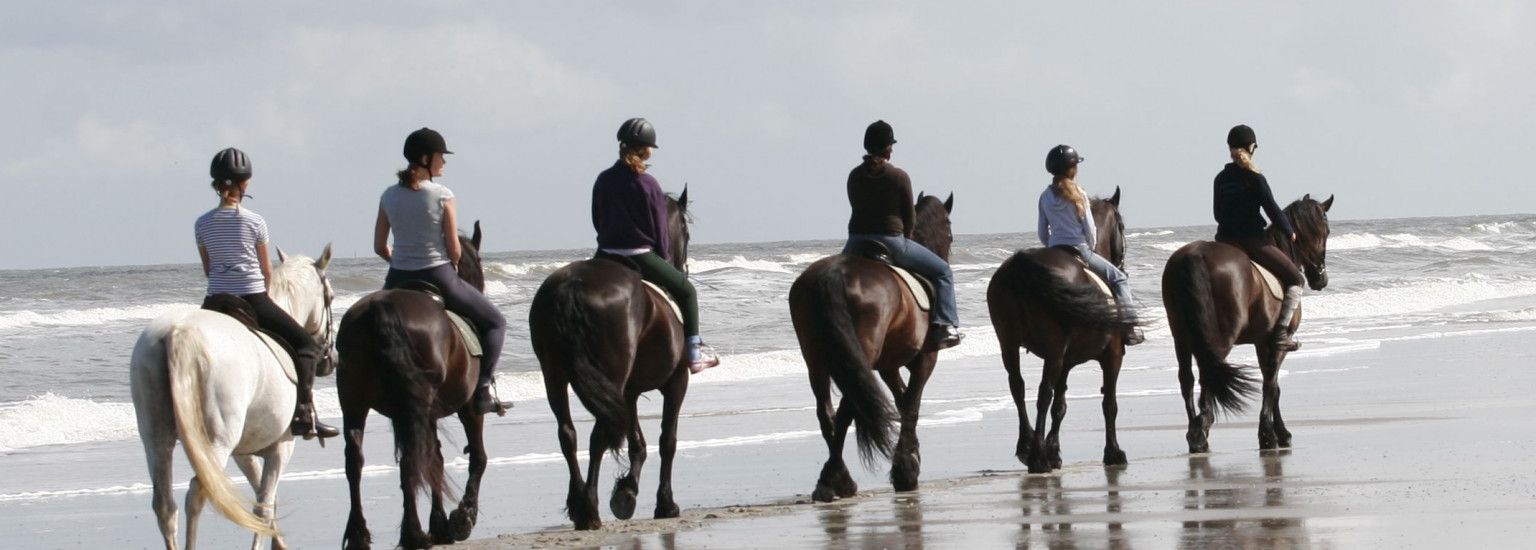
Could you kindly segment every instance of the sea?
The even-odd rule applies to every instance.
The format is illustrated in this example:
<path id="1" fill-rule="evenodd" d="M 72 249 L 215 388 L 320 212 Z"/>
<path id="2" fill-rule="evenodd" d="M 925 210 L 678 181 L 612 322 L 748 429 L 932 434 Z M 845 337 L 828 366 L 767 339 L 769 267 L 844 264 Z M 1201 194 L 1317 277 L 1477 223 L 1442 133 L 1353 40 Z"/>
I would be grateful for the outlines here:
<path id="1" fill-rule="evenodd" d="M 137 336 L 150 320 L 170 312 L 198 306 L 205 284 L 196 264 L 0 270 L 0 479 L 0 507 L 87 508 L 96 500 L 135 507 L 130 548 L 155 544 L 144 461 L 129 393 L 128 360 Z M 1296 361 L 1377 348 L 1391 341 L 1432 339 L 1493 332 L 1536 333 L 1536 215 L 1334 221 L 1328 244 L 1330 287 L 1305 295 Z M 690 274 L 699 290 L 703 337 L 722 354 L 722 365 L 694 377 L 685 411 L 682 452 L 768 446 L 787 439 L 820 445 L 786 297 L 793 278 L 812 262 L 839 250 L 842 242 L 830 240 L 698 245 L 691 248 Z M 924 409 L 922 429 L 979 422 L 984 415 L 1013 410 L 985 302 L 986 287 L 997 266 L 1017 249 L 1038 245 L 1033 233 L 957 235 L 952 252 L 964 344 L 943 352 Z M 492 469 L 516 470 L 530 464 L 558 465 L 559 452 L 538 366 L 528 341 L 527 309 L 540 282 L 557 268 L 590 255 L 590 250 L 492 252 L 485 255 L 487 293 L 510 321 L 497 384 L 501 397 L 517 403 L 511 415 L 490 421 L 491 437 L 502 423 L 530 436 L 492 448 Z M 1148 322 L 1148 342 L 1129 351 L 1118 390 L 1119 398 L 1179 402 L 1172 345 L 1162 312 L 1159 278 L 1168 255 L 1187 242 L 1211 237 L 1212 226 L 1134 228 L 1128 230 L 1127 271 Z M 387 267 L 377 258 L 335 258 L 329 268 L 337 319 L 362 296 L 380 287 Z M 324 479 L 328 492 L 344 483 L 339 439 L 327 450 L 302 442 L 283 490 Z M 545 515 L 511 522 L 513 529 L 558 524 L 563 494 L 537 495 Z M 315 396 L 321 415 L 340 425 L 333 379 L 319 380 Z M 690 417 L 736 418 L 729 433 L 687 432 Z M 1304 360 L 1308 377 L 1348 377 L 1353 366 Z M 398 509 L 378 509 L 375 540 L 391 542 Z M 371 473 L 385 473 L 394 465 L 387 450 L 370 455 Z M 1097 383 L 1078 382 L 1068 399 L 1097 399 Z M 369 436 L 385 450 L 387 423 L 374 419 Z M 322 242 L 309 247 L 283 242 L 288 253 L 317 254 Z M 1253 364 L 1251 349 L 1240 347 L 1233 358 Z M 809 460 L 802 484 L 809 490 L 816 464 Z M 1038 363 L 1027 358 L 1030 384 L 1038 380 Z M 1098 413 L 1090 400 L 1079 414 L 1092 418 Z M 395 483 L 369 477 L 386 494 Z M 785 421 L 759 422 L 753 419 L 780 413 Z M 61 463 L 84 465 L 63 476 Z M 176 477 L 183 484 L 190 475 L 183 464 Z M 205 511 L 205 525 L 224 521 Z M 336 532 L 316 539 L 334 545 Z M 449 461 L 462 474 L 464 459 Z M 656 410 L 659 397 L 644 406 Z"/>

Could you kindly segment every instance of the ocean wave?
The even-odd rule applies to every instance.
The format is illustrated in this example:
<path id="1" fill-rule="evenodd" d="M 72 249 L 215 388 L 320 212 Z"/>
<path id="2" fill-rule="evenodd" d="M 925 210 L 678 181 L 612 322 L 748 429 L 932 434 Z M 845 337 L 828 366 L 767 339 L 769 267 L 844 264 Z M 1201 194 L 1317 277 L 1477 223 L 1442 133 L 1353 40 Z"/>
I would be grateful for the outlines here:
<path id="1" fill-rule="evenodd" d="M 484 269 L 487 275 L 492 275 L 510 278 L 520 278 L 536 272 L 552 272 L 566 265 L 571 261 L 545 261 L 541 262 L 512 263 L 498 262 L 492 262 L 485 265 Z"/>
<path id="2" fill-rule="evenodd" d="M 137 435 L 137 422 L 133 405 L 129 403 L 100 403 L 87 399 L 75 399 L 47 393 L 24 401 L 0 404 L 0 450 L 9 451 L 40 446 L 133 438 Z"/>
<path id="3" fill-rule="evenodd" d="M 1536 280 L 1496 280 L 1482 274 L 1469 274 L 1459 278 L 1433 278 L 1414 281 L 1399 286 L 1342 293 L 1329 293 L 1303 298 L 1304 315 L 1310 319 L 1375 318 L 1429 311 L 1487 300 L 1536 295 Z"/>
<path id="4" fill-rule="evenodd" d="M 704 273 L 726 269 L 736 269 L 780 273 L 792 273 L 784 264 L 776 261 L 748 259 L 741 255 L 737 255 L 726 261 L 692 259 L 688 262 L 691 273 Z"/>
<path id="5" fill-rule="evenodd" d="M 1133 232 L 1125 235 L 1126 238 L 1136 238 L 1148 236 L 1163 236 L 1175 233 L 1171 230 L 1161 230 L 1159 231 Z"/>
<path id="6" fill-rule="evenodd" d="M 131 321 L 141 321 L 153 319 L 172 311 L 197 308 L 198 304 L 184 303 L 164 303 L 135 306 L 65 310 L 50 312 L 37 312 L 29 310 L 14 311 L 0 314 L 0 330 L 37 327 L 92 326 Z"/>
<path id="7" fill-rule="evenodd" d="M 1426 239 L 1410 233 L 1387 234 L 1381 235 L 1370 233 L 1348 233 L 1329 237 L 1327 247 L 1331 250 L 1353 250 L 1377 248 L 1439 248 L 1457 251 L 1480 251 L 1495 250 L 1491 245 L 1463 236 L 1453 237 L 1446 239 Z"/>
<path id="8" fill-rule="evenodd" d="M 1148 245 L 1156 249 L 1171 252 L 1176 251 L 1189 243 L 1187 242 L 1182 241 L 1178 242 L 1172 242 L 1156 243 Z"/>
<path id="9" fill-rule="evenodd" d="M 1530 233 L 1528 227 L 1536 227 L 1536 223 L 1526 224 L 1516 221 L 1508 221 L 1504 222 L 1494 222 L 1478 223 L 1473 225 L 1472 229 L 1479 232 L 1496 234 L 1511 233 Z"/>

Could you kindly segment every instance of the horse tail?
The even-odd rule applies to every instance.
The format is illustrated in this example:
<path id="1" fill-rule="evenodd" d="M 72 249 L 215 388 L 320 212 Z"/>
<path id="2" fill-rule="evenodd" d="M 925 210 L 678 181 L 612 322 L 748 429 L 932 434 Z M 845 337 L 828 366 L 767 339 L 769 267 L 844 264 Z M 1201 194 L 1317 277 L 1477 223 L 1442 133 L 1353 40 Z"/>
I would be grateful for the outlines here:
<path id="1" fill-rule="evenodd" d="M 1216 339 L 1221 332 L 1217 322 L 1217 314 L 1214 302 L 1210 271 L 1203 250 L 1193 246 L 1184 256 L 1175 255 L 1167 269 L 1177 276 L 1182 274 L 1185 280 L 1164 285 L 1165 303 L 1170 310 L 1170 318 L 1177 318 L 1182 325 L 1174 328 L 1180 333 L 1195 337 L 1188 347 L 1196 359 L 1200 374 L 1199 378 L 1202 395 L 1210 395 L 1219 408 L 1228 414 L 1242 413 L 1246 408 L 1245 399 L 1256 394 L 1255 379 L 1241 365 L 1229 363 L 1215 353 L 1220 346 Z"/>
<path id="2" fill-rule="evenodd" d="M 601 448 L 593 449 L 602 452 L 621 449 L 634 421 L 623 397 L 622 389 L 608 377 L 595 353 L 604 331 L 598 326 L 588 305 L 584 303 L 580 275 L 574 275 L 554 284 L 548 295 L 543 287 L 535 298 L 534 310 L 552 310 L 553 329 L 558 336 L 559 356 L 567 360 L 564 370 L 578 398 L 595 420 L 593 444 Z M 548 301 L 541 308 L 538 302 Z"/>
<path id="3" fill-rule="evenodd" d="M 832 267 L 816 278 L 814 292 L 820 306 L 815 308 L 812 328 L 827 339 L 828 345 L 822 348 L 829 362 L 829 374 L 846 400 L 856 428 L 858 448 L 862 459 L 866 466 L 873 464 L 876 454 L 888 458 L 893 448 L 893 424 L 897 414 L 882 388 L 859 341 L 847 297 L 848 287 L 847 274 L 843 269 Z"/>
<path id="4" fill-rule="evenodd" d="M 375 334 L 380 340 L 376 356 L 383 382 L 382 387 L 386 401 L 393 404 L 396 414 L 391 417 L 394 438 L 396 459 L 404 475 L 405 490 L 411 495 L 426 488 L 433 495 L 443 494 L 447 487 L 444 471 L 438 464 L 441 456 L 436 441 L 436 420 L 432 413 L 438 382 L 426 370 L 419 367 L 418 355 L 412 346 L 398 308 L 388 300 L 377 300 L 372 303 Z"/>
<path id="5" fill-rule="evenodd" d="M 1008 262 L 1008 272 L 1001 277 L 1015 295 L 1036 297 L 1042 304 L 1048 316 L 1067 326 L 1094 332 L 1119 332 L 1134 326 L 1135 322 L 1128 316 L 1122 314 L 1120 307 L 1105 297 L 1095 284 L 1075 284 L 1062 277 L 1031 254 L 1022 251 L 1015 254 Z"/>
<path id="6" fill-rule="evenodd" d="M 216 510 L 236 524 L 264 536 L 277 535 L 276 525 L 255 515 L 251 510 L 251 501 L 238 495 L 221 461 L 215 457 L 207 423 L 207 389 L 204 374 L 211 366 L 207 343 L 201 332 L 191 327 L 176 324 L 165 337 L 167 374 L 175 419 L 188 460 L 205 494 Z"/>

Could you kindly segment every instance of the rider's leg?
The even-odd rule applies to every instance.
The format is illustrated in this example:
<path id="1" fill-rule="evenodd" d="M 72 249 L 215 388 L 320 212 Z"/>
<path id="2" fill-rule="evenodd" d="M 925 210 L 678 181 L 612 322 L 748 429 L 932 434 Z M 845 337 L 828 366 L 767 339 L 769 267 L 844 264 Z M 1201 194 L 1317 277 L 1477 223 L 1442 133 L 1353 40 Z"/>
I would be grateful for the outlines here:
<path id="1" fill-rule="evenodd" d="M 1108 285 L 1121 309 L 1122 315 L 1128 320 L 1133 322 L 1137 321 L 1136 306 L 1136 301 L 1130 290 L 1128 278 L 1124 272 L 1104 258 L 1098 255 L 1084 245 L 1079 245 L 1077 249 L 1088 268 L 1100 276 Z M 1136 345 L 1145 340 L 1138 327 L 1132 326 L 1126 333 L 1125 345 Z"/>
<path id="2" fill-rule="evenodd" d="M 933 321 L 934 327 L 930 330 L 929 345 L 941 349 L 957 345 L 963 337 L 958 331 L 958 313 L 955 301 L 954 279 L 952 270 L 948 263 L 937 255 L 920 244 L 902 237 L 893 237 L 895 246 L 887 245 L 893 249 L 893 262 L 897 265 L 910 270 L 928 279 L 935 285 L 935 299 Z"/>
<path id="3" fill-rule="evenodd" d="M 1261 240 L 1255 240 L 1244 247 L 1254 261 L 1267 269 L 1279 279 L 1285 290 L 1279 315 L 1272 330 L 1271 337 L 1274 346 L 1283 351 L 1296 351 L 1301 345 L 1294 340 L 1294 335 L 1290 329 L 1291 321 L 1299 304 L 1305 279 L 1299 269 L 1276 247 Z"/>
<path id="4" fill-rule="evenodd" d="M 668 292 L 678 303 L 683 312 L 684 324 L 684 334 L 687 341 L 690 366 L 695 372 L 717 365 L 719 359 L 704 349 L 700 335 L 697 296 L 696 290 L 683 273 L 652 251 L 628 257 L 640 268 L 642 278 L 660 286 Z"/>
<path id="5" fill-rule="evenodd" d="M 316 368 L 322 351 L 307 330 L 274 303 L 265 292 L 241 296 L 245 301 L 251 305 L 256 314 L 258 326 L 283 338 L 295 351 L 295 369 L 298 375 L 297 390 L 297 403 L 293 423 L 293 434 L 308 437 L 317 435 L 323 438 L 336 436 L 340 433 L 336 428 L 320 423 L 314 414 L 312 392 Z"/>
<path id="6" fill-rule="evenodd" d="M 494 380 L 494 373 L 503 348 L 506 325 L 505 317 L 484 293 L 462 280 L 449 263 L 431 269 L 429 280 L 441 289 L 446 308 L 465 317 L 474 325 L 483 350 L 475 398 L 475 407 L 480 413 L 499 412 L 501 405 L 491 397 L 490 388 Z"/>

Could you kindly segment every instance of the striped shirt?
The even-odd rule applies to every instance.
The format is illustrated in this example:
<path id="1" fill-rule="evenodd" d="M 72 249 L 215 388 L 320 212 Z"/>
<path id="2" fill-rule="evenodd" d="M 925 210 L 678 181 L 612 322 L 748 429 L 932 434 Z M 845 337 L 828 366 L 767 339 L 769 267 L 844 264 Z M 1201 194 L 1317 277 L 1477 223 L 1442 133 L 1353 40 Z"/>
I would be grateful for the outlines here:
<path id="1" fill-rule="evenodd" d="M 265 292 L 266 286 L 257 255 L 256 246 L 267 244 L 269 237 L 267 225 L 260 215 L 246 208 L 219 208 L 211 210 L 198 218 L 195 225 L 195 235 L 198 246 L 207 252 L 209 260 L 207 295 L 224 293 L 242 295 Z"/>

